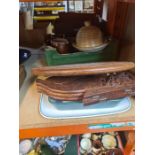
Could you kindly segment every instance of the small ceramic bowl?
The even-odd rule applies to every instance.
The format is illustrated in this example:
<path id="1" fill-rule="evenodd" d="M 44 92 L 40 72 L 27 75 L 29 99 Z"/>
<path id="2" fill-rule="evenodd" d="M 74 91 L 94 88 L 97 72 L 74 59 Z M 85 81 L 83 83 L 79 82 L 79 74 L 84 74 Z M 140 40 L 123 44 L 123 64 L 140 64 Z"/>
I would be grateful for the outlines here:
<path id="1" fill-rule="evenodd" d="M 82 138 L 80 144 L 81 148 L 84 150 L 89 151 L 91 148 L 91 140 L 87 138 Z"/>
<path id="2" fill-rule="evenodd" d="M 32 145 L 33 145 L 31 140 L 27 139 L 23 140 L 22 140 L 19 145 L 19 152 L 22 154 L 26 154 L 32 149 Z"/>
<path id="3" fill-rule="evenodd" d="M 87 151 L 82 149 L 80 146 L 80 153 L 82 154 L 86 154 Z"/>
<path id="4" fill-rule="evenodd" d="M 91 137 L 91 133 L 87 133 L 82 135 L 83 138 L 87 138 L 90 139 Z"/>
<path id="5" fill-rule="evenodd" d="M 106 133 L 103 137 L 102 135 L 102 143 L 104 147 L 104 148 L 109 149 L 113 149 L 117 146 L 117 142 L 115 137 L 111 135 L 107 134 Z"/>

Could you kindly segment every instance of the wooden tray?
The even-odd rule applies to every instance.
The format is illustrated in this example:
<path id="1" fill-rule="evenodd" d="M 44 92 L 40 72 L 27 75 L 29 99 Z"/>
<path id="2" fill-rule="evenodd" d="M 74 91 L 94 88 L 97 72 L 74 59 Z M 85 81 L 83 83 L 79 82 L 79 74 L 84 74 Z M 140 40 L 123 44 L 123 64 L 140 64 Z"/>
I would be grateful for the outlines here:
<path id="1" fill-rule="evenodd" d="M 96 62 L 110 61 L 114 61 L 118 58 L 117 57 L 118 41 L 117 40 L 113 40 L 109 42 L 109 43 L 103 50 L 99 51 L 94 51 L 90 53 L 91 52 L 78 52 L 73 50 L 66 54 L 60 54 L 54 49 L 46 48 L 45 51 L 45 59 L 49 67 L 50 66 L 60 65 L 69 64 L 85 63 Z"/>
<path id="2" fill-rule="evenodd" d="M 69 101 L 76 101 L 83 100 L 81 101 L 86 105 L 99 102 L 100 101 L 119 98 L 127 96 L 134 95 L 134 74 L 128 71 L 129 72 L 123 72 L 107 75 L 108 74 L 96 75 L 88 76 L 84 76 L 74 77 L 76 76 L 68 77 L 52 77 L 48 78 L 45 80 L 38 79 L 36 80 L 37 88 L 38 92 L 40 92 L 49 96 L 55 99 Z"/>
<path id="3" fill-rule="evenodd" d="M 134 63 L 130 62 L 100 62 L 96 63 L 92 63 L 78 64 L 66 65 L 54 66 L 50 66 L 42 67 L 32 68 L 32 72 L 34 75 L 49 76 L 72 76 L 87 75 L 91 75 L 107 73 L 117 72 L 129 70 L 134 68 Z"/>

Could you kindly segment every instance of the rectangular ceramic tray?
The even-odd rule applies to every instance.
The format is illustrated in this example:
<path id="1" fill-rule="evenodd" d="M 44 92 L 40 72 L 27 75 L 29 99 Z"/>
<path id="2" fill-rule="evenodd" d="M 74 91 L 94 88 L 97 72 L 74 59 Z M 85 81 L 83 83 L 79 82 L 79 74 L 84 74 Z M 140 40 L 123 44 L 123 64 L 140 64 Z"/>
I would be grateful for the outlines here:
<path id="1" fill-rule="evenodd" d="M 45 49 L 45 59 L 47 63 L 49 66 L 56 65 L 71 64 L 82 63 L 93 62 L 110 61 L 115 61 L 117 57 L 117 53 L 118 41 L 116 40 L 114 40 L 110 42 L 103 50 L 95 52 L 79 52 L 64 54 L 59 54 L 56 50 L 52 49 L 54 50 L 49 49 Z"/>
<path id="2" fill-rule="evenodd" d="M 128 97 L 120 99 L 114 100 L 103 101 L 97 104 L 86 106 L 79 102 L 64 101 L 60 101 L 52 99 L 45 95 L 41 95 L 40 100 L 40 105 L 39 110 L 41 115 L 46 118 L 51 119 L 63 119 L 82 118 L 98 116 L 110 115 L 120 113 L 122 113 L 129 110 L 131 107 L 131 102 L 129 98 Z"/>

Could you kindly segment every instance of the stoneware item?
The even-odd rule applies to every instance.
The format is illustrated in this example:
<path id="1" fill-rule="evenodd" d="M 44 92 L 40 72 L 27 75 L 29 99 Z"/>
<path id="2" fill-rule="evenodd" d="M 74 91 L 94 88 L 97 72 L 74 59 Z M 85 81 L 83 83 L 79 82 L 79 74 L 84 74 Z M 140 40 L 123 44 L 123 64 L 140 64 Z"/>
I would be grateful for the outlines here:
<path id="1" fill-rule="evenodd" d="M 127 97 L 125 98 L 120 99 L 103 101 L 99 103 L 90 105 L 88 106 L 83 106 L 82 102 L 70 101 L 62 101 L 54 100 L 50 98 L 46 95 L 41 95 L 40 102 L 39 111 L 41 115 L 42 116 L 47 119 L 64 119 L 83 118 L 90 117 L 103 116 L 116 114 L 121 113 L 128 111 L 131 107 L 132 104 L 130 98 Z"/>
<path id="2" fill-rule="evenodd" d="M 76 36 L 76 43 L 72 45 L 76 48 L 81 51 L 96 51 L 101 50 L 108 44 L 106 44 L 101 31 L 98 27 L 94 26 L 92 26 L 90 22 L 86 21 L 84 24 L 86 25 L 82 27 L 78 32 Z"/>
<path id="3" fill-rule="evenodd" d="M 19 152 L 22 154 L 27 154 L 32 148 L 32 141 L 27 139 L 23 140 L 22 140 L 19 145 Z"/>
<path id="4" fill-rule="evenodd" d="M 107 149 L 113 149 L 117 146 L 117 142 L 115 137 L 111 135 L 107 134 L 102 137 L 102 142 L 103 146 Z"/>
<path id="5" fill-rule="evenodd" d="M 80 146 L 80 153 L 82 154 L 86 154 L 87 151 L 82 149 Z"/>
<path id="6" fill-rule="evenodd" d="M 81 148 L 84 150 L 89 151 L 91 148 L 91 143 L 90 139 L 86 138 L 82 138 L 80 144 Z"/>
<path id="7" fill-rule="evenodd" d="M 91 140 L 92 139 L 94 141 L 99 140 L 97 139 L 101 139 L 101 134 L 92 134 Z"/>
<path id="8" fill-rule="evenodd" d="M 91 133 L 87 133 L 82 135 L 83 138 L 87 138 L 90 139 L 91 137 Z"/>

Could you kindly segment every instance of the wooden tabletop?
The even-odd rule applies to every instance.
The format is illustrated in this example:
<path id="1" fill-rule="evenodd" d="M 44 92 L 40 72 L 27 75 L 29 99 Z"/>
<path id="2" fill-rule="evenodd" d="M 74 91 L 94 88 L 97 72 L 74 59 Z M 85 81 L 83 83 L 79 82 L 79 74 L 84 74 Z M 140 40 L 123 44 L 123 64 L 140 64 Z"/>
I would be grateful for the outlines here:
<path id="1" fill-rule="evenodd" d="M 88 118 L 70 119 L 58 119 L 60 120 L 54 119 L 47 119 L 41 116 L 39 112 L 40 96 L 41 95 L 37 92 L 35 83 L 35 79 L 31 74 L 31 67 L 41 62 L 39 57 L 35 55 L 36 56 L 31 56 L 30 60 L 27 62 L 25 64 L 27 72 L 27 78 L 24 82 L 22 87 L 20 91 L 20 95 L 23 97 L 20 97 L 19 120 L 19 130 L 22 131 L 31 129 L 31 132 L 33 129 L 37 129 L 41 128 L 45 130 L 47 128 L 56 128 L 54 127 L 60 128 L 66 126 L 77 126 L 81 124 L 88 124 L 86 125 L 93 124 L 101 124 L 108 123 L 123 122 L 127 122 L 134 121 L 134 99 L 131 99 L 132 103 L 132 106 L 130 110 L 126 112 L 119 114 L 111 115 L 107 116 L 93 117 Z M 28 136 L 27 134 L 25 137 Z M 20 136 L 23 137 L 25 136 Z"/>
<path id="2" fill-rule="evenodd" d="M 134 119 L 134 102 L 132 99 L 132 108 L 128 111 L 124 113 L 113 115 L 98 117 L 85 118 L 75 119 L 58 119 L 60 120 L 54 119 L 47 119 L 41 116 L 39 112 L 40 94 L 36 91 L 36 87 L 34 82 L 28 89 L 22 102 L 20 105 L 20 129 L 32 128 L 49 127 L 72 125 L 83 124 L 90 124 L 114 122 L 133 121 Z"/>

